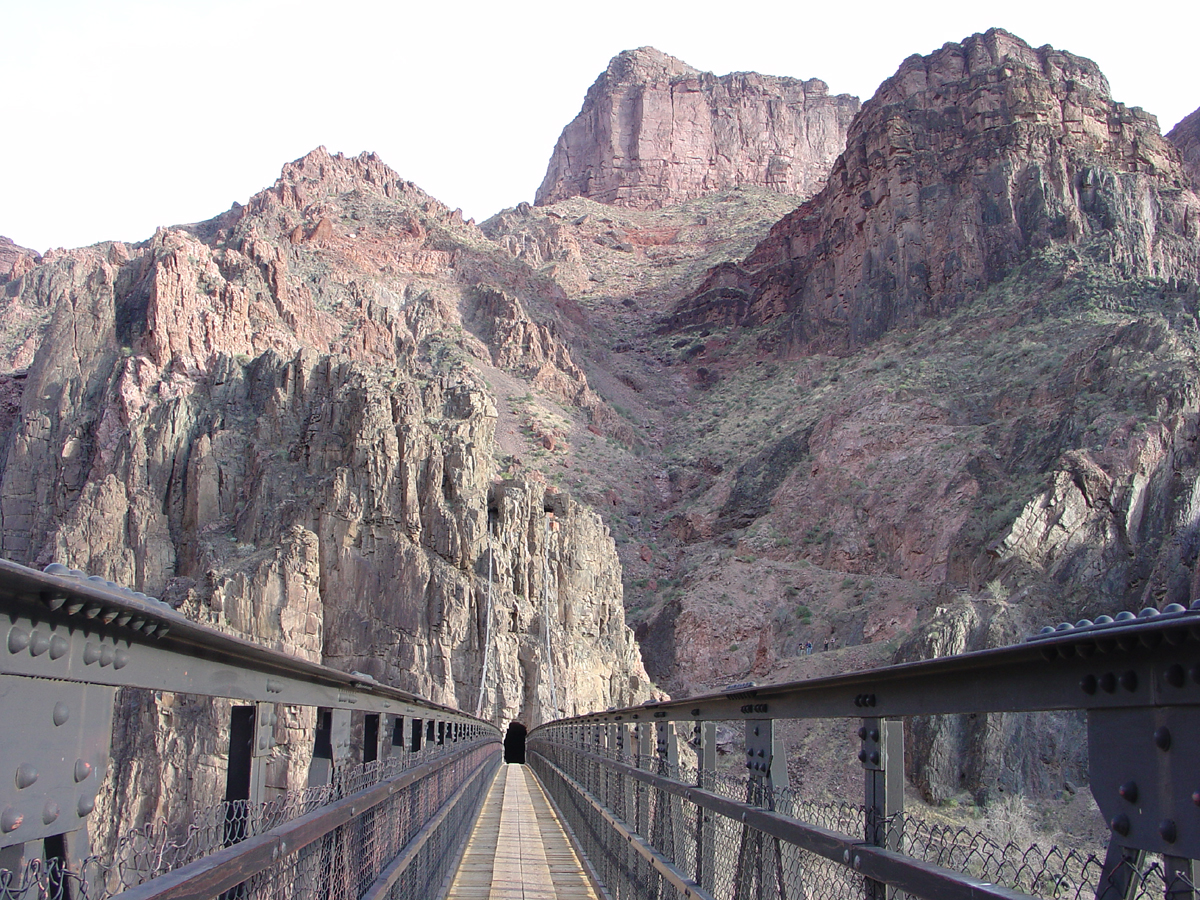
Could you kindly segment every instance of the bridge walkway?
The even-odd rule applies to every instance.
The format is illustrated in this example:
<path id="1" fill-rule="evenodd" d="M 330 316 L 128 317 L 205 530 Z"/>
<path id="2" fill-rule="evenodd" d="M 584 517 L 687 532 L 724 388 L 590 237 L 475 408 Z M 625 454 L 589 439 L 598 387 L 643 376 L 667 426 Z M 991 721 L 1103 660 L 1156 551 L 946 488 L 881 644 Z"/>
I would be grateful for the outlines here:
<path id="1" fill-rule="evenodd" d="M 489 790 L 446 900 L 598 900 L 597 895 L 555 813 L 531 770 L 519 763 L 501 766 Z"/>

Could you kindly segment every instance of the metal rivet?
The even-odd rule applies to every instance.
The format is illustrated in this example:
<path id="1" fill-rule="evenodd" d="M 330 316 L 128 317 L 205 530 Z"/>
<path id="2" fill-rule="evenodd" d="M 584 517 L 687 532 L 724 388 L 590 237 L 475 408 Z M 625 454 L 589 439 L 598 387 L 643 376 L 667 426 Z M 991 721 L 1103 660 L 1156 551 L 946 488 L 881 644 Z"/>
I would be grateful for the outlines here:
<path id="1" fill-rule="evenodd" d="M 6 833 L 10 833 L 20 827 L 25 816 L 12 807 L 6 807 L 0 814 L 0 832 Z"/>
<path id="2" fill-rule="evenodd" d="M 867 736 L 867 730 L 865 726 L 860 726 L 857 732 L 858 735 L 861 740 L 865 740 Z"/>
<path id="3" fill-rule="evenodd" d="M 128 624 L 132 617 L 131 613 L 127 611 L 121 611 L 115 619 L 116 624 L 123 627 Z"/>
<path id="4" fill-rule="evenodd" d="M 30 654 L 35 657 L 42 655 L 50 648 L 50 634 L 38 630 L 34 630 L 30 639 Z"/>
<path id="5" fill-rule="evenodd" d="M 853 866 L 856 870 L 861 868 L 861 856 L 855 854 Z"/>
<path id="6" fill-rule="evenodd" d="M 67 639 L 61 635 L 56 634 L 51 637 L 49 652 L 50 659 L 58 659 L 65 655 L 69 649 L 69 643 Z"/>
<path id="7" fill-rule="evenodd" d="M 1195 805 L 1200 806 L 1200 791 L 1195 791 L 1192 795 L 1192 800 Z"/>
<path id="8" fill-rule="evenodd" d="M 113 664 L 115 669 L 120 669 L 127 665 L 129 660 L 129 655 L 124 649 L 117 649 L 114 655 Z"/>
<path id="9" fill-rule="evenodd" d="M 43 597 L 43 601 L 51 611 L 56 611 L 64 605 L 67 599 L 65 595 L 47 595 Z"/>
<path id="10" fill-rule="evenodd" d="M 848 864 L 850 862 L 851 854 L 850 850 L 846 849 L 843 854 L 843 862 Z"/>
<path id="11" fill-rule="evenodd" d="M 48 801 L 45 805 L 42 818 L 44 825 L 50 825 L 60 816 L 60 808 L 58 804 L 53 801 Z"/>
<path id="12" fill-rule="evenodd" d="M 1130 821 L 1127 815 L 1123 814 L 1119 814 L 1110 821 L 1110 826 L 1113 831 L 1123 836 L 1127 835 L 1130 829 Z"/>
<path id="13" fill-rule="evenodd" d="M 1122 687 L 1131 692 L 1136 690 L 1138 683 L 1137 673 L 1132 670 L 1128 670 L 1121 675 L 1120 682 Z"/>
<path id="14" fill-rule="evenodd" d="M 1166 672 L 1165 677 L 1168 683 L 1175 687 L 1182 687 L 1186 680 L 1186 673 L 1182 665 L 1176 664 L 1169 667 Z"/>
<path id="15" fill-rule="evenodd" d="M 872 729 L 869 734 L 871 741 L 875 742 L 879 742 L 880 738 L 880 733 L 878 729 Z"/>
<path id="16" fill-rule="evenodd" d="M 53 721 L 56 726 L 60 726 L 66 723 L 69 718 L 69 710 L 66 704 L 62 702 L 57 702 L 53 711 Z"/>
<path id="17" fill-rule="evenodd" d="M 101 649 L 100 665 L 103 667 L 107 667 L 113 663 L 115 656 L 115 649 L 110 645 L 103 645 Z"/>
<path id="18" fill-rule="evenodd" d="M 873 765 L 878 765 L 880 762 L 880 753 L 877 751 L 872 751 L 870 755 L 870 760 Z"/>
<path id="19" fill-rule="evenodd" d="M 17 769 L 15 781 L 18 789 L 24 789 L 30 786 L 36 782 L 39 774 L 36 768 L 32 764 L 25 763 L 20 765 Z"/>
<path id="20" fill-rule="evenodd" d="M 1154 732 L 1154 744 L 1161 750 L 1166 751 L 1170 749 L 1172 741 L 1171 731 L 1165 726 L 1161 726 Z"/>
<path id="21" fill-rule="evenodd" d="M 697 708 L 692 710 L 691 713 L 694 717 L 700 715 L 701 710 Z"/>
<path id="22" fill-rule="evenodd" d="M 85 665 L 89 665 L 98 661 L 101 656 L 101 651 L 99 646 L 92 642 L 88 642 L 84 649 L 83 658 Z"/>
<path id="23" fill-rule="evenodd" d="M 1117 682 L 1116 676 L 1111 672 L 1106 672 L 1100 677 L 1099 682 L 1101 689 L 1107 693 L 1112 693 L 1115 691 Z"/>
<path id="24" fill-rule="evenodd" d="M 77 809 L 79 817 L 86 817 L 95 809 L 95 795 L 84 795 L 79 798 Z"/>
<path id="25" fill-rule="evenodd" d="M 29 633 L 18 625 L 11 628 L 8 636 L 7 645 L 9 651 L 14 654 L 23 651 L 28 647 L 30 639 Z"/>
<path id="26" fill-rule="evenodd" d="M 99 603 L 88 603 L 83 610 L 84 615 L 88 618 L 95 618 L 99 615 L 103 608 Z"/>
<path id="27" fill-rule="evenodd" d="M 81 759 L 77 759 L 74 769 L 74 778 L 77 783 L 84 781 L 91 773 L 93 768 L 91 764 Z"/>
<path id="28" fill-rule="evenodd" d="M 141 631 L 146 624 L 146 620 L 142 617 L 138 616 L 133 618 L 129 624 L 129 626 L 136 631 Z"/>
<path id="29" fill-rule="evenodd" d="M 865 763 L 867 756 L 865 750 L 859 750 L 858 757 L 859 761 Z"/>
<path id="30" fill-rule="evenodd" d="M 1092 674 L 1087 674 L 1081 680 L 1080 685 L 1082 690 L 1087 694 L 1091 695 L 1095 694 L 1098 686 L 1096 677 Z"/>
<path id="31" fill-rule="evenodd" d="M 1177 838 L 1177 830 L 1176 823 L 1170 819 L 1166 819 L 1159 823 L 1159 832 L 1164 841 L 1173 844 Z"/>
<path id="32" fill-rule="evenodd" d="M 1120 786 L 1118 793 L 1122 798 L 1131 803 L 1135 803 L 1138 798 L 1138 788 L 1135 781 L 1129 781 Z"/>

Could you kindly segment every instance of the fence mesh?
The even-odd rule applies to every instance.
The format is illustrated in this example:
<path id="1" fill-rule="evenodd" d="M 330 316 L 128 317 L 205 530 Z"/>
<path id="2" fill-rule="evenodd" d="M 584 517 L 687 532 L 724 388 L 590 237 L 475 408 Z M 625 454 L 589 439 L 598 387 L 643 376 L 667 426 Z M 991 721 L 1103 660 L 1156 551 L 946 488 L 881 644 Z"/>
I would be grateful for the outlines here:
<path id="1" fill-rule="evenodd" d="M 393 897 L 428 898 L 444 877 L 457 845 L 474 819 L 483 793 L 500 760 L 495 742 L 481 742 L 457 760 L 406 787 L 300 850 L 282 855 L 276 863 L 223 895 L 228 898 L 321 898 L 325 900 L 360 897 L 459 787 L 478 774 L 452 811 L 427 838 L 400 880 L 411 893 L 392 893 Z M 153 822 L 122 836 L 112 857 L 90 856 L 69 869 L 60 858 L 27 859 L 15 870 L 0 868 L 0 900 L 103 900 L 253 836 L 260 835 L 307 813 L 399 776 L 411 768 L 465 747 L 460 744 L 428 747 L 420 753 L 406 754 L 346 769 L 327 784 L 295 791 L 255 805 L 244 800 L 214 804 L 186 823 Z"/>
<path id="2" fill-rule="evenodd" d="M 609 815 L 645 841 L 685 878 L 718 898 L 830 900 L 883 897 L 879 887 L 858 874 L 849 860 L 839 861 L 810 852 L 669 791 L 650 786 L 613 764 L 635 765 L 636 756 L 623 745 L 608 749 L 584 740 L 568 727 L 543 729 L 531 744 L 529 761 L 572 826 L 598 876 L 614 900 L 686 896 L 666 879 L 609 820 Z M 1106 877 L 1102 859 L 1093 853 L 1056 845 L 1000 843 L 981 830 L 924 820 L 919 815 L 902 813 L 880 824 L 881 843 L 914 860 L 932 864 L 1033 897 L 1073 900 L 1096 897 L 1106 878 L 1130 884 L 1128 899 L 1194 897 L 1190 866 L 1176 871 L 1166 860 L 1152 856 Z M 821 803 L 782 789 L 769 795 L 761 780 L 724 772 L 698 771 L 688 764 L 673 766 L 654 758 L 641 767 L 678 783 L 679 788 L 695 786 L 748 807 L 767 808 L 858 842 L 875 829 L 866 807 L 843 801 Z M 892 890 L 885 895 L 903 900 L 907 895 Z M 609 814 L 596 809 L 584 792 Z"/>

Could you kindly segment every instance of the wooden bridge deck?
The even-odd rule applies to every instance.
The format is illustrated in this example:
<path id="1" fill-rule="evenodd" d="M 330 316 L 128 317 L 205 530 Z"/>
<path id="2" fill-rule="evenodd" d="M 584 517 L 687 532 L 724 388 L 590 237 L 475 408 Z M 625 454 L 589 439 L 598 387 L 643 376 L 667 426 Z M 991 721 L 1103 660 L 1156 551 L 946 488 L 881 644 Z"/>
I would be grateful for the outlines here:
<path id="1" fill-rule="evenodd" d="M 525 765 L 502 765 L 487 795 L 446 900 L 599 900 L 554 811 L 531 771 Z"/>

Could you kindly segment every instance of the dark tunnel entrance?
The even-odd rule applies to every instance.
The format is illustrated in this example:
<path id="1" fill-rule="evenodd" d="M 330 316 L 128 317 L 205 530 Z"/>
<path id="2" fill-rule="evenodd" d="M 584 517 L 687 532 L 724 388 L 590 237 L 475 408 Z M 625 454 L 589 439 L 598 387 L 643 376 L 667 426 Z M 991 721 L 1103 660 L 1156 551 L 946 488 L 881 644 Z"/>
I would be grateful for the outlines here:
<path id="1" fill-rule="evenodd" d="M 508 763 L 525 764 L 525 746 L 527 731 L 525 726 L 515 721 L 510 723 L 504 741 L 504 761 Z"/>

